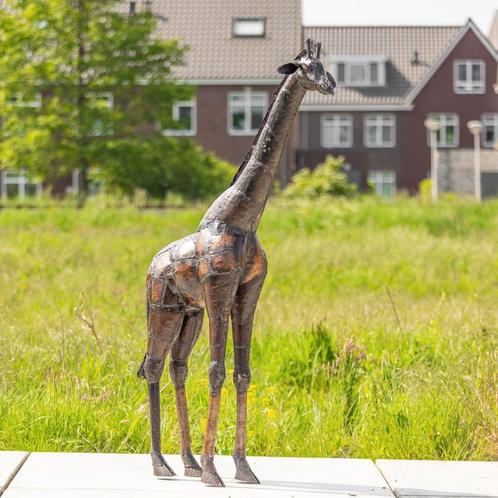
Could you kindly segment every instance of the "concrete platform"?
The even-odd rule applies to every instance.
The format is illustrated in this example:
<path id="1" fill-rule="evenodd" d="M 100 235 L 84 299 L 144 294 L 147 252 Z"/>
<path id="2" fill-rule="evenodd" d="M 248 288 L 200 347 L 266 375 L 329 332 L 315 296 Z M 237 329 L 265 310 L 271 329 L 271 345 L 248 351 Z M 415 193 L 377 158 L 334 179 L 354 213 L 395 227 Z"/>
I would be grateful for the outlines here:
<path id="1" fill-rule="evenodd" d="M 153 498 L 249 498 L 253 497 L 270 498 L 308 498 L 328 496 L 347 498 L 354 496 L 365 498 L 381 497 L 390 498 L 394 496 L 373 462 L 369 460 L 341 459 L 282 458 L 257 457 L 249 458 L 251 466 L 261 481 L 261 485 L 245 485 L 233 480 L 234 466 L 231 457 L 216 457 L 216 465 L 227 487 L 223 488 L 208 488 L 197 479 L 181 477 L 160 479 L 152 476 L 149 455 L 42 453 L 32 453 L 1 498 L 136 498 L 140 497 Z M 176 472 L 180 473 L 184 470 L 179 456 L 166 455 L 166 459 Z"/>
<path id="2" fill-rule="evenodd" d="M 261 481 L 261 485 L 244 485 L 233 479 L 234 467 L 231 457 L 221 456 L 216 458 L 217 467 L 227 487 L 223 488 L 207 488 L 198 479 L 181 477 L 159 479 L 152 475 L 149 455 L 57 453 L 0 452 L 0 493 L 3 498 L 175 498 L 316 498 L 328 496 L 336 498 L 474 498 L 498 498 L 498 462 L 469 462 L 380 460 L 375 463 L 364 459 L 334 459 L 249 457 L 251 466 Z M 165 455 L 168 462 L 179 475 L 184 469 L 178 455 Z"/>
<path id="3" fill-rule="evenodd" d="M 378 460 L 376 464 L 397 496 L 401 498 L 412 498 L 416 497 L 433 498 L 449 497 L 454 498 L 498 498 L 498 462 L 475 462 L 441 461 L 386 460 Z"/>
<path id="4" fill-rule="evenodd" d="M 0 452 L 0 495 L 8 486 L 11 480 L 17 472 L 21 467 L 29 453 L 25 452 L 5 451 L 7 452 Z"/>

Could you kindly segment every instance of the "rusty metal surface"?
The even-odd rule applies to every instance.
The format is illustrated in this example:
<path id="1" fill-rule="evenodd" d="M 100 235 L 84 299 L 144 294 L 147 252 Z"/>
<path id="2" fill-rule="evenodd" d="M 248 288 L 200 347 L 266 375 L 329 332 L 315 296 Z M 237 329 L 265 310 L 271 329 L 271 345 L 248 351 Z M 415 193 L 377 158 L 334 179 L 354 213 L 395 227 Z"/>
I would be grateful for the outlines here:
<path id="1" fill-rule="evenodd" d="M 237 479 L 251 483 L 259 483 L 246 460 L 246 436 L 247 392 L 250 380 L 250 344 L 255 310 L 267 270 L 266 256 L 256 236 L 256 231 L 274 182 L 279 162 L 301 102 L 307 90 L 333 95 L 335 82 L 319 60 L 320 44 L 307 40 L 306 48 L 291 62 L 278 69 L 285 77 L 276 92 L 251 148 L 229 188 L 222 193 L 209 208 L 196 232 L 166 246 L 154 258 L 147 274 L 147 323 L 148 337 L 147 352 L 138 374 L 147 380 L 149 389 L 152 459 L 154 475 L 171 477 L 174 473 L 161 454 L 160 436 L 159 381 L 164 369 L 166 356 L 170 353 L 170 371 L 175 389 L 185 475 L 198 476 L 209 486 L 224 486 L 214 466 L 215 445 L 222 386 L 225 380 L 225 356 L 230 316 L 232 320 L 235 365 L 233 378 L 237 393 L 237 419 L 234 458 Z M 210 363 L 209 372 L 210 400 L 206 431 L 200 466 L 192 455 L 185 388 L 188 357 L 199 335 L 205 308 L 209 316 Z"/>

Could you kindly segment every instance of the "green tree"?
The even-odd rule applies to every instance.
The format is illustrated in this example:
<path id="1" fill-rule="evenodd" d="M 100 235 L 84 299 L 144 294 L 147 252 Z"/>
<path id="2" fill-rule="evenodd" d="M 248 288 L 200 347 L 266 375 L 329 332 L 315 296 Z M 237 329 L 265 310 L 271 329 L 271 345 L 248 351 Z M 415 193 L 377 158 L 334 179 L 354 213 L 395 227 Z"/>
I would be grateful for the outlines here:
<path id="1" fill-rule="evenodd" d="M 331 155 L 327 155 L 323 163 L 320 164 L 312 171 L 306 168 L 296 173 L 293 177 L 292 182 L 283 193 L 289 197 L 295 197 L 316 198 L 322 196 L 353 196 L 356 192 L 356 185 L 348 182 L 346 175 L 342 172 L 342 166 L 344 162 L 344 156 L 335 157 Z"/>
<path id="2" fill-rule="evenodd" d="M 2 119 L 0 134 L 0 167 L 24 168 L 32 175 L 41 177 L 49 183 L 75 169 L 80 170 L 81 192 L 86 195 L 88 174 L 91 167 L 103 171 L 116 166 L 115 150 L 127 150 L 129 154 L 120 158 L 126 164 L 154 146 L 161 147 L 164 139 L 155 124 L 160 123 L 165 127 L 172 128 L 171 108 L 174 101 L 189 99 L 192 89 L 176 84 L 171 75 L 171 67 L 182 63 L 184 51 L 177 40 L 164 41 L 155 36 L 156 20 L 152 13 L 143 11 L 130 16 L 123 6 L 127 3 L 117 0 L 6 0 L 4 10 L 0 9 L 0 115 Z M 137 140 L 137 129 L 142 139 Z"/>

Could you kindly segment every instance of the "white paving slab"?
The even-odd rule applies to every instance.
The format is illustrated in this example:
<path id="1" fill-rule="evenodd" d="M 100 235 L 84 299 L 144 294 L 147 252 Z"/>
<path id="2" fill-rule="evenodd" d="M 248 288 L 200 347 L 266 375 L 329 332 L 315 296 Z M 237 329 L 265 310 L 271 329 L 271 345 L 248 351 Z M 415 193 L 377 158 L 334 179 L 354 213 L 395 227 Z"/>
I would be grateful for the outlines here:
<path id="1" fill-rule="evenodd" d="M 13 476 L 22 464 L 29 453 L 26 452 L 6 451 L 0 453 L 0 496 L 4 490 L 7 486 Z"/>
<path id="2" fill-rule="evenodd" d="M 365 498 L 383 497 L 388 498 L 394 497 L 381 474 L 371 460 L 254 457 L 248 459 L 254 471 L 261 481 L 261 485 L 245 485 L 233 480 L 234 466 L 231 457 L 216 457 L 216 464 L 227 488 L 207 488 L 198 479 L 181 477 L 160 479 L 152 476 L 149 455 L 44 453 L 32 453 L 5 493 L 2 498 L 135 498 L 166 498 L 311 498 L 331 496 L 337 498 L 347 498 L 354 496 Z M 179 456 L 166 455 L 166 459 L 176 472 L 182 473 L 183 467 Z"/>
<path id="3" fill-rule="evenodd" d="M 403 460 L 377 460 L 376 464 L 397 496 L 403 498 L 422 497 L 427 498 L 438 497 L 466 498 L 470 497 L 479 498 L 498 498 L 498 462 L 431 461 Z"/>

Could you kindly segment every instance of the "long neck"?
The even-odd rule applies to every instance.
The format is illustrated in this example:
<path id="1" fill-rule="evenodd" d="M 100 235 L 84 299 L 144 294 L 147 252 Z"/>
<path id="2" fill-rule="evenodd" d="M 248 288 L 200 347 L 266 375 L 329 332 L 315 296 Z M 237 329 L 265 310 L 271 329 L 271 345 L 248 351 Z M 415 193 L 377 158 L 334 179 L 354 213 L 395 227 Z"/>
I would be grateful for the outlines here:
<path id="1" fill-rule="evenodd" d="M 288 136 L 302 100 L 307 90 L 301 86 L 297 75 L 293 74 L 285 79 L 271 105 L 259 131 L 254 144 L 234 180 L 232 186 L 219 197 L 207 212 L 201 225 L 205 225 L 211 221 L 216 220 L 229 224 L 243 231 L 254 231 L 257 227 L 276 177 L 281 157 L 287 143 Z"/>

